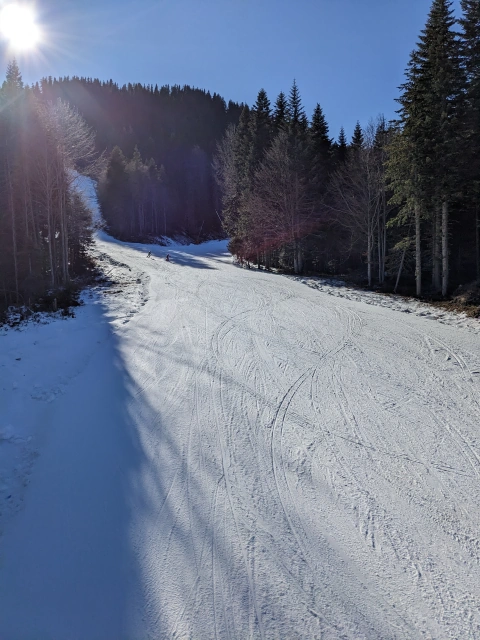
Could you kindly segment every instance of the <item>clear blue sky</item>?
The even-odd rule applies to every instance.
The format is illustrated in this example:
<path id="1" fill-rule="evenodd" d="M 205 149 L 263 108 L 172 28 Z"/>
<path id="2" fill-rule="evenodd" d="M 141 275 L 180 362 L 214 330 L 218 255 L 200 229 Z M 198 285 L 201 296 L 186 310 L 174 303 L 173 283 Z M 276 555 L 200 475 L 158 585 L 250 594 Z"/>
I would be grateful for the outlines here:
<path id="1" fill-rule="evenodd" d="M 265 87 L 272 104 L 281 89 L 287 93 L 295 77 L 309 118 L 317 101 L 322 105 L 334 138 L 343 124 L 349 137 L 358 118 L 363 125 L 381 112 L 388 118 L 394 117 L 395 99 L 411 51 L 425 23 L 431 0 L 36 0 L 36 10 L 45 33 L 45 42 L 41 50 L 27 56 L 18 56 L 25 80 L 32 82 L 46 75 L 58 76 L 75 75 L 112 79 L 120 84 L 131 82 L 167 84 L 188 84 L 219 93 L 226 99 L 253 103 L 260 88 Z"/>

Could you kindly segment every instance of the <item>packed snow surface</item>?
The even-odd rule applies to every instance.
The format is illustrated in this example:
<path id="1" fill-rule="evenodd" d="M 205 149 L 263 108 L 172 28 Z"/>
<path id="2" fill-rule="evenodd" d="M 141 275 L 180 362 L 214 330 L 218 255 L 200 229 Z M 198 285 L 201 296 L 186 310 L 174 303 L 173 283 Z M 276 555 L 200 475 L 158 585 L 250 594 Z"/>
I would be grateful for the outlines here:
<path id="1" fill-rule="evenodd" d="M 480 639 L 480 345 L 476 324 L 453 326 L 426 318 L 414 304 L 409 314 L 371 302 L 360 294 L 344 296 L 295 279 L 235 266 L 223 242 L 194 246 L 151 247 L 122 244 L 100 234 L 95 251 L 114 285 L 89 292 L 77 317 L 0 334 L 0 495 L 2 536 L 0 540 L 0 638 L 8 640 L 313 639 L 331 640 Z"/>

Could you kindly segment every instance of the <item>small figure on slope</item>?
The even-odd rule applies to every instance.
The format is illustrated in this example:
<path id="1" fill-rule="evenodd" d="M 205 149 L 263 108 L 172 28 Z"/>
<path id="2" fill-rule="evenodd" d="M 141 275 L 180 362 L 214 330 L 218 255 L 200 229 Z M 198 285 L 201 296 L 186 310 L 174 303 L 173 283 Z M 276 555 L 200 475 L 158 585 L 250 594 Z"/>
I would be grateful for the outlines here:
<path id="1" fill-rule="evenodd" d="M 170 262 L 170 256 L 167 252 L 166 259 L 167 260 L 165 261 Z"/>

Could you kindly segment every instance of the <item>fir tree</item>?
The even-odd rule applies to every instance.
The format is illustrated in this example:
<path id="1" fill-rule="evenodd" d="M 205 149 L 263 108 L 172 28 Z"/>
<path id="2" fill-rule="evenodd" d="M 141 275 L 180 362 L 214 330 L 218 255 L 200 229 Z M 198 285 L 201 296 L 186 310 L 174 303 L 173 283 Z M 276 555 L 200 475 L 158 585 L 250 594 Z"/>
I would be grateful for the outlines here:
<path id="1" fill-rule="evenodd" d="M 278 134 L 279 131 L 285 129 L 287 124 L 288 110 L 288 104 L 287 99 L 284 93 L 281 91 L 277 98 L 274 109 L 273 118 L 273 125 L 275 134 Z"/>
<path id="2" fill-rule="evenodd" d="M 325 192 L 328 184 L 328 176 L 331 170 L 332 152 L 332 141 L 329 136 L 329 132 L 328 125 L 320 105 L 317 104 L 314 111 L 310 128 L 309 145 L 309 166 L 310 180 L 315 195 L 319 196 Z"/>
<path id="3" fill-rule="evenodd" d="M 364 141 L 364 137 L 362 129 L 360 124 L 357 120 L 354 130 L 351 143 L 352 148 L 355 152 L 359 150 L 363 147 Z"/>
<path id="4" fill-rule="evenodd" d="M 431 245 L 433 285 L 446 296 L 449 277 L 449 208 L 452 198 L 455 163 L 454 157 L 458 143 L 458 124 L 459 100 L 462 84 L 458 40 L 452 29 L 455 22 L 450 0 L 433 0 L 426 26 L 421 35 L 417 48 L 412 54 L 406 74 L 406 81 L 402 86 L 402 95 L 399 99 L 402 133 L 406 138 L 405 144 L 396 145 L 395 150 L 411 149 L 411 156 L 403 159 L 409 166 L 401 169 L 400 156 L 391 163 L 401 174 L 414 174 L 407 182 L 413 189 L 413 198 L 417 218 L 424 218 L 430 213 L 432 224 Z M 422 288 L 418 286 L 421 276 L 419 265 L 421 242 L 417 236 L 417 294 Z M 422 220 L 416 219 L 416 234 L 420 233 Z M 392 177 L 398 186 L 402 183 Z"/>
<path id="5" fill-rule="evenodd" d="M 21 73 L 19 67 L 15 58 L 7 65 L 6 79 L 3 84 L 2 90 L 10 95 L 18 93 L 24 89 L 24 85 Z"/>
<path id="6" fill-rule="evenodd" d="M 470 199 L 475 232 L 475 246 L 477 279 L 480 280 L 480 2 L 476 0 L 461 0 L 463 15 L 459 22 L 462 28 L 461 36 L 461 50 L 463 69 L 466 77 L 465 108 L 465 137 L 467 144 L 466 152 L 463 157 L 465 162 L 463 168 L 464 174 L 468 181 L 463 192 Z"/>
<path id="7" fill-rule="evenodd" d="M 264 89 L 261 89 L 258 94 L 256 102 L 252 109 L 251 120 L 250 124 L 251 130 L 252 148 L 251 155 L 252 167 L 256 168 L 261 161 L 266 150 L 269 146 L 271 142 L 272 127 L 271 126 L 271 113 L 270 102 Z"/>
<path id="8" fill-rule="evenodd" d="M 251 213 L 248 206 L 249 199 L 252 188 L 253 175 L 252 162 L 252 137 L 251 114 L 250 108 L 246 105 L 242 111 L 236 132 L 235 139 L 234 155 L 235 177 L 235 189 L 236 193 L 235 198 L 235 235 L 243 241 L 248 235 L 248 230 L 251 223 Z"/>
<path id="9" fill-rule="evenodd" d="M 302 107 L 301 97 L 295 80 L 294 80 L 291 88 L 287 105 L 287 116 L 290 132 L 294 135 L 301 135 L 305 133 L 308 123 L 303 106 Z"/>
<path id="10" fill-rule="evenodd" d="M 308 123 L 302 103 L 300 94 L 295 79 L 290 90 L 288 102 L 288 134 L 286 138 L 288 142 L 288 156 L 291 175 L 290 184 L 292 188 L 292 195 L 302 193 L 308 194 L 308 159 Z M 292 239 L 293 239 L 294 269 L 295 273 L 302 273 L 304 264 L 304 247 L 303 236 L 307 235 L 306 230 L 309 224 L 307 212 L 310 204 L 305 202 L 303 197 L 301 206 L 295 205 L 292 217 L 294 221 Z"/>
<path id="11" fill-rule="evenodd" d="M 327 122 L 322 110 L 321 106 L 317 103 L 313 114 L 311 126 L 311 137 L 314 145 L 318 150 L 322 150 L 328 154 L 331 150 L 332 141 L 329 136 L 329 130 Z"/>
<path id="12" fill-rule="evenodd" d="M 347 140 L 345 132 L 343 125 L 340 129 L 338 140 L 334 146 L 334 154 L 335 162 L 336 166 L 341 166 L 345 163 L 347 159 L 348 149 Z"/>
<path id="13" fill-rule="evenodd" d="M 236 132 L 236 137 L 235 160 L 239 182 L 240 191 L 245 195 L 251 188 L 252 170 L 252 156 L 251 152 L 252 146 L 252 137 L 251 110 L 246 104 L 242 111 Z"/>

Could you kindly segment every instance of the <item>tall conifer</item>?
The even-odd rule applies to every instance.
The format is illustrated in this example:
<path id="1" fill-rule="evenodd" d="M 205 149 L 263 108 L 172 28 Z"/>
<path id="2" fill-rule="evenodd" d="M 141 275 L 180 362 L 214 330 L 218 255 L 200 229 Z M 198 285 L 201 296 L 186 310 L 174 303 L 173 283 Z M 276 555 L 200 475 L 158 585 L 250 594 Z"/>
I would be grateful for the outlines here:
<path id="1" fill-rule="evenodd" d="M 332 141 L 329 136 L 329 131 L 327 123 L 320 104 L 317 104 L 313 114 L 309 135 L 309 174 L 315 196 L 319 196 L 325 192 L 328 184 L 328 176 L 331 170 L 332 156 Z"/>
<path id="2" fill-rule="evenodd" d="M 454 21 L 451 0 L 434 0 L 424 29 L 421 34 L 417 48 L 412 54 L 406 74 L 406 82 L 401 86 L 402 94 L 399 99 L 402 135 L 406 137 L 406 144 L 398 145 L 395 149 L 411 148 L 411 154 L 403 158 L 409 165 L 403 172 L 407 174 L 413 171 L 413 178 L 407 182 L 413 186 L 416 216 L 416 234 L 421 232 L 421 219 L 428 213 L 432 222 L 431 244 L 432 268 L 434 287 L 442 290 L 443 296 L 447 293 L 449 277 L 449 209 L 453 194 L 453 182 L 455 171 L 455 154 L 458 147 L 458 127 L 459 99 L 462 87 L 458 40 L 453 30 Z M 418 283 L 421 275 L 419 266 L 421 242 L 417 236 L 417 294 L 420 290 Z M 393 164 L 400 170 L 398 159 Z"/>
<path id="3" fill-rule="evenodd" d="M 252 151 L 251 150 L 253 168 L 257 167 L 261 161 L 266 149 L 270 146 L 272 132 L 271 119 L 271 110 L 270 103 L 266 91 L 262 88 L 258 93 L 256 102 L 252 109 L 251 119 L 250 123 Z"/>
<path id="4" fill-rule="evenodd" d="M 287 118 L 288 106 L 287 99 L 284 92 L 280 92 L 276 100 L 274 109 L 273 118 L 273 125 L 275 134 L 278 134 L 278 132 L 286 127 L 287 122 Z"/>
<path id="5" fill-rule="evenodd" d="M 464 194 L 471 199 L 472 204 L 475 233 L 477 279 L 480 280 L 480 2 L 476 0 L 460 0 L 463 14 L 459 22 L 462 29 L 460 36 L 461 40 L 461 51 L 463 67 L 466 79 L 465 106 L 465 136 L 467 145 L 464 157 L 465 163 L 463 169 L 468 182 Z"/>
<path id="6" fill-rule="evenodd" d="M 347 157 L 348 150 L 347 139 L 343 125 L 340 129 L 338 140 L 334 146 L 334 151 L 335 165 L 338 166 L 345 164 Z"/>

